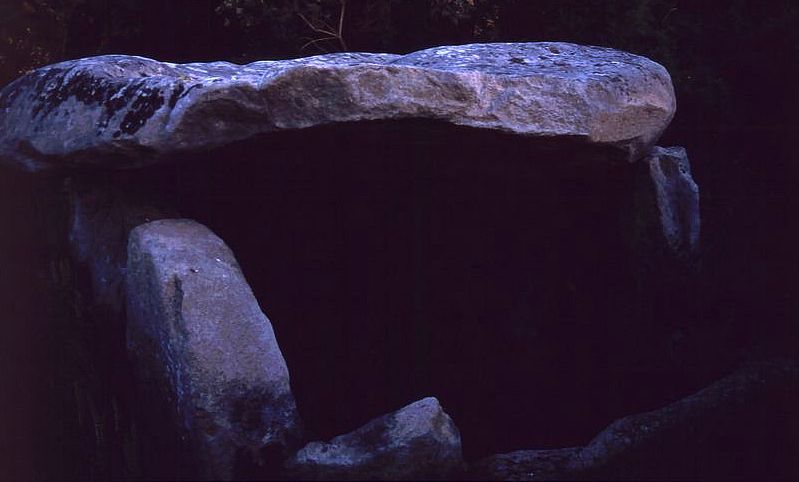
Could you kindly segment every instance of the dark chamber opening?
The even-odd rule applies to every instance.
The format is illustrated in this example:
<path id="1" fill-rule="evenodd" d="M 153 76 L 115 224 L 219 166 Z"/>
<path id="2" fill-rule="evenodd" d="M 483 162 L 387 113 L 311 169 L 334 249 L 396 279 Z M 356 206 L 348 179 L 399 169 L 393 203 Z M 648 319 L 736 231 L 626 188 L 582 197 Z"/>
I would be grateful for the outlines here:
<path id="1" fill-rule="evenodd" d="M 625 214 L 631 198 L 633 169 L 616 159 L 616 153 L 569 140 L 537 140 L 431 122 L 404 121 L 391 123 L 360 123 L 275 134 L 202 153 L 194 153 L 168 166 L 142 171 L 173 195 L 182 215 L 205 223 L 232 248 L 261 305 L 272 322 L 291 374 L 293 391 L 310 437 L 324 440 L 356 428 L 368 420 L 426 396 L 437 396 L 460 429 L 467 461 L 492 453 L 528 448 L 550 448 L 583 445 L 615 418 L 659 407 L 702 386 L 712 375 L 669 366 L 668 332 L 660 321 L 685 313 L 653 313 L 651 300 L 637 286 L 625 230 Z"/>

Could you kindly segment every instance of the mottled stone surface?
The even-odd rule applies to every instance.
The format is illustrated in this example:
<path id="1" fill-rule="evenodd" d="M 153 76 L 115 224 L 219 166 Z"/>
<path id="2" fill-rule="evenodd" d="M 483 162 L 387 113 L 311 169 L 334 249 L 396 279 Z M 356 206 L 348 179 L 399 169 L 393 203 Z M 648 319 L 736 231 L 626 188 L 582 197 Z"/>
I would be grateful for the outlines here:
<path id="1" fill-rule="evenodd" d="M 397 480 L 439 478 L 456 475 L 462 471 L 463 463 L 459 431 L 449 416 L 444 412 L 437 399 L 430 397 L 413 403 L 395 412 L 373 420 L 353 432 L 336 437 L 328 442 L 312 442 L 300 450 L 287 464 L 289 472 L 295 477 L 322 480 Z"/>
<path id="2" fill-rule="evenodd" d="M 720 445 L 726 447 L 756 443 L 748 439 L 769 434 L 756 434 L 751 424 L 780 419 L 781 414 L 794 413 L 793 405 L 786 410 L 785 404 L 799 393 L 799 365 L 787 359 L 772 359 L 749 363 L 693 394 L 652 411 L 630 415 L 614 421 L 583 447 L 543 450 L 523 450 L 487 457 L 470 467 L 470 478 L 479 480 L 644 480 L 665 478 L 671 480 L 700 479 L 719 474 L 718 468 L 737 464 L 713 459 Z M 771 468 L 763 467 L 764 478 L 769 478 Z M 737 477 L 741 474 L 731 473 L 722 478 Z M 766 431 L 768 427 L 755 427 Z"/>
<path id="3" fill-rule="evenodd" d="M 91 293 L 85 293 L 88 302 L 104 310 L 116 322 L 123 321 L 125 312 L 124 299 L 125 270 L 127 254 L 127 241 L 129 232 L 138 225 L 166 217 L 176 217 L 176 211 L 167 207 L 156 199 L 146 198 L 132 189 L 121 189 L 119 184 L 110 184 L 101 178 L 70 178 L 66 183 L 66 191 L 69 195 L 69 243 L 73 258 L 88 268 L 88 280 L 91 286 Z"/>
<path id="4" fill-rule="evenodd" d="M 474 465 L 470 470 L 472 478 L 488 480 L 567 480 L 571 474 L 568 469 L 571 460 L 581 449 L 577 447 L 570 448 L 543 450 L 521 450 L 503 454 L 499 454 L 485 458 Z"/>
<path id="5" fill-rule="evenodd" d="M 692 451 L 701 450 L 707 439 L 720 434 L 733 434 L 747 413 L 763 413 L 774 401 L 773 394 L 796 392 L 799 385 L 799 365 L 789 360 L 768 360 L 748 364 L 694 394 L 651 412 L 631 415 L 613 422 L 569 461 L 568 468 L 569 473 L 595 473 L 608 478 L 670 475 L 669 459 L 662 456 L 678 454 L 684 459 L 692 457 L 699 463 L 706 454 Z M 768 467 L 763 467 L 764 473 L 768 473 Z M 773 409 L 780 409 L 779 405 L 773 405 Z M 737 443 L 747 443 L 745 439 Z M 704 460 L 709 464 L 713 460 Z"/>
<path id="6" fill-rule="evenodd" d="M 645 200 L 646 205 L 656 209 L 655 218 L 650 221 L 658 226 L 659 234 L 666 249 L 679 256 L 695 257 L 699 248 L 700 231 L 699 188 L 692 178 L 690 164 L 686 151 L 681 147 L 654 147 L 649 155 L 642 160 L 648 165 L 648 176 L 642 176 L 639 182 L 646 184 L 644 188 L 648 191 L 650 199 Z M 645 209 L 644 205 L 639 209 Z"/>
<path id="7" fill-rule="evenodd" d="M 196 477 L 233 478 L 235 461 L 244 457 L 257 458 L 264 447 L 283 447 L 290 444 L 296 435 L 298 421 L 295 404 L 289 385 L 289 374 L 270 322 L 260 309 L 232 253 L 223 242 L 207 228 L 193 221 L 173 219 L 156 221 L 138 226 L 130 234 L 127 265 L 128 351 L 155 397 L 165 397 L 168 407 L 174 409 L 178 430 L 188 440 L 197 468 Z"/>
<path id="8" fill-rule="evenodd" d="M 676 107 L 671 79 L 664 67 L 648 59 L 616 50 L 563 43 L 507 43 L 438 47 L 406 55 L 342 53 L 282 61 L 261 61 L 242 66 L 225 62 L 182 64 L 165 63 L 140 57 L 113 55 L 64 62 L 41 68 L 7 85 L 0 93 L 0 162 L 35 170 L 56 166 L 95 165 L 125 167 L 149 164 L 173 152 L 217 146 L 263 133 L 342 122 L 414 118 L 438 120 L 464 126 L 505 131 L 528 136 L 578 138 L 594 144 L 617 146 L 623 156 L 631 160 L 642 157 L 669 123 Z"/>

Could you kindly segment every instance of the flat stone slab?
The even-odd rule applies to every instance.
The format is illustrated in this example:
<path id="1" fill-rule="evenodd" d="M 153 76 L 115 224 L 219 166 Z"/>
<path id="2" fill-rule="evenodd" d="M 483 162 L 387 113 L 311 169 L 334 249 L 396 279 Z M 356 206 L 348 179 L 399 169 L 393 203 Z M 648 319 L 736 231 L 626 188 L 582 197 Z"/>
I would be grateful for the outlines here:
<path id="1" fill-rule="evenodd" d="M 576 138 L 593 144 L 617 146 L 630 161 L 644 156 L 674 116 L 676 103 L 670 76 L 664 67 L 646 58 L 612 49 L 561 43 L 500 43 L 437 47 L 405 55 L 362 53 L 338 53 L 291 60 L 261 61 L 242 66 L 226 62 L 174 64 L 133 56 L 111 55 L 68 61 L 37 69 L 0 90 L 0 162 L 36 171 L 50 167 L 92 165 L 123 168 L 151 164 L 171 153 L 213 147 L 265 133 L 344 122 L 417 118 L 441 121 L 462 126 L 503 131 L 527 136 Z"/>

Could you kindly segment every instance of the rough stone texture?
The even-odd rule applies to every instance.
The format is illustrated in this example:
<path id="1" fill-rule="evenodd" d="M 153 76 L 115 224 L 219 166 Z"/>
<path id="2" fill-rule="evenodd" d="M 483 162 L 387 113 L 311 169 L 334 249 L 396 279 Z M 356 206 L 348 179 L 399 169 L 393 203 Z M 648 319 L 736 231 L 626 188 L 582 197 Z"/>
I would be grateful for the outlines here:
<path id="1" fill-rule="evenodd" d="M 413 403 L 396 412 L 375 419 L 353 432 L 336 437 L 328 442 L 312 442 L 300 450 L 287 464 L 290 473 L 297 477 L 321 480 L 354 479 L 406 480 L 411 479 L 439 478 L 456 475 L 463 469 L 460 434 L 457 428 L 435 398 L 429 397 Z"/>
<path id="2" fill-rule="evenodd" d="M 66 188 L 70 201 L 69 242 L 73 258 L 88 268 L 88 280 L 91 285 L 91 296 L 87 301 L 107 312 L 114 321 L 122 320 L 125 311 L 124 300 L 124 287 L 127 252 L 127 241 L 129 232 L 138 225 L 166 217 L 175 217 L 175 211 L 156 201 L 153 196 L 143 198 L 133 189 L 120 189 L 120 185 L 95 178 L 75 178 L 67 179 Z"/>
<path id="3" fill-rule="evenodd" d="M 543 137 L 562 136 L 620 148 L 624 157 L 634 161 L 644 155 L 673 117 L 676 103 L 670 77 L 662 66 L 646 58 L 611 49 L 560 43 L 507 43 L 438 47 L 406 55 L 342 53 L 282 61 L 262 61 L 240 66 L 225 62 L 182 64 L 163 63 L 140 57 L 113 55 L 64 62 L 41 68 L 9 84 L 0 93 L 0 161 L 33 170 L 56 166 L 95 165 L 126 167 L 151 163 L 169 153 L 216 146 L 271 131 L 303 128 L 338 122 L 416 118 L 440 120 L 454 124 Z"/>
<path id="4" fill-rule="evenodd" d="M 692 178 L 690 164 L 685 149 L 681 147 L 654 147 L 644 161 L 648 166 L 648 177 L 643 181 L 651 185 L 650 190 L 654 194 L 659 230 L 667 248 L 676 255 L 694 257 L 698 251 L 700 230 L 699 188 Z"/>
<path id="5" fill-rule="evenodd" d="M 232 253 L 221 240 L 205 227 L 193 221 L 177 219 L 156 221 L 139 226 L 131 232 L 128 247 L 128 351 L 148 382 L 152 383 L 175 411 L 179 429 L 187 438 L 201 477 L 230 478 L 234 476 L 234 464 L 242 457 L 258 458 L 263 448 L 289 446 L 295 437 L 298 423 L 295 404 L 289 385 L 289 374 L 270 323 L 259 307 Z"/>
<path id="6" fill-rule="evenodd" d="M 652 462 L 665 453 L 679 453 L 686 457 L 689 452 L 715 431 L 734 431 L 743 413 L 759 411 L 753 408 L 753 404 L 770 405 L 771 399 L 763 397 L 766 393 L 795 392 L 799 386 L 799 367 L 795 362 L 784 360 L 773 360 L 749 364 L 694 394 L 657 410 L 641 414 L 632 415 L 615 421 L 598 435 L 571 460 L 568 468 L 573 472 L 588 472 L 619 476 L 642 476 L 641 470 L 648 470 L 650 474 L 668 475 L 668 470 Z"/>
<path id="7" fill-rule="evenodd" d="M 782 424 L 789 415 L 780 414 L 781 404 L 794 400 L 799 391 L 799 365 L 790 360 L 777 359 L 749 363 L 692 395 L 653 411 L 628 416 L 614 421 L 584 447 L 552 450 L 525 450 L 491 456 L 475 464 L 470 470 L 472 478 L 502 480 L 569 480 L 586 479 L 617 480 L 622 479 L 635 480 L 657 478 L 695 479 L 720 474 L 710 455 L 718 451 L 717 445 L 732 442 L 738 444 L 753 443 L 748 439 L 756 434 L 743 420 L 747 414 L 758 414 L 757 423 L 770 418 Z M 768 466 L 762 468 L 763 478 L 771 478 Z"/>
<path id="8" fill-rule="evenodd" d="M 573 457 L 579 452 L 580 448 L 571 448 L 544 450 L 522 450 L 504 454 L 495 455 L 479 461 L 471 470 L 472 475 L 477 479 L 500 480 L 560 480 L 567 479 L 569 475 L 568 466 Z"/>
<path id="9" fill-rule="evenodd" d="M 699 272 L 701 267 L 700 238 L 700 197 L 699 188 L 692 178 L 689 160 L 684 147 L 654 147 L 649 155 L 632 167 L 634 177 L 629 226 L 633 227 L 630 245 L 630 253 L 636 282 L 637 298 L 643 313 L 650 313 L 651 326 L 646 330 L 663 341 L 649 350 L 663 365 L 675 367 L 682 363 L 690 363 L 686 357 L 696 356 L 685 347 L 698 346 L 700 331 L 687 327 L 698 315 L 699 298 L 701 291 Z"/>

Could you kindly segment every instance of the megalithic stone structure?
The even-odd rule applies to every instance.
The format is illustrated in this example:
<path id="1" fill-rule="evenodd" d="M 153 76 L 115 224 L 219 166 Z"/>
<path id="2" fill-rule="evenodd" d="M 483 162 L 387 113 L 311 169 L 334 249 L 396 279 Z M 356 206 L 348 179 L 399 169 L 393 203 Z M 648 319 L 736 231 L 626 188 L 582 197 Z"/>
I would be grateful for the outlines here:
<path id="1" fill-rule="evenodd" d="M 346 53 L 238 65 L 227 62 L 175 64 L 135 56 L 113 55 L 66 61 L 33 71 L 0 90 L 0 164 L 35 173 L 47 172 L 79 178 L 80 193 L 73 197 L 70 242 L 77 263 L 87 266 L 90 290 L 83 295 L 126 330 L 128 353 L 138 375 L 137 399 L 146 405 L 152 445 L 162 435 L 176 446 L 180 467 L 148 475 L 231 479 L 241 474 L 241 460 L 261 466 L 262 474 L 280 470 L 288 459 L 290 468 L 309 476 L 351 473 L 333 467 L 357 447 L 365 473 L 400 477 L 423 472 L 405 471 L 391 458 L 408 448 L 386 444 L 366 448 L 360 441 L 378 432 L 395 441 L 405 441 L 385 426 L 427 429 L 408 441 L 421 452 L 403 460 L 426 460 L 443 465 L 424 473 L 450 473 L 460 462 L 460 436 L 434 397 L 424 399 L 357 431 L 295 452 L 304 441 L 287 367 L 272 326 L 252 292 L 230 248 L 206 226 L 181 217 L 166 201 L 152 209 L 136 203 L 148 197 L 149 184 L 168 191 L 162 179 L 147 178 L 147 166 L 166 168 L 179 158 L 183 168 L 190 169 L 200 152 L 285 131 L 311 132 L 310 128 L 356 122 L 417 120 L 503 134 L 568 151 L 579 163 L 612 165 L 615 173 L 636 171 L 635 189 L 629 195 L 637 207 L 633 241 L 642 257 L 663 250 L 671 263 L 693 262 L 699 250 L 699 196 L 684 149 L 654 146 L 676 112 L 676 102 L 670 76 L 663 66 L 643 57 L 612 49 L 553 42 L 442 46 L 408 54 Z M 103 185 L 104 173 L 135 169 L 146 174 Z M 562 461 L 568 452 L 539 454 L 549 466 Z M 270 163 L 273 155 L 267 148 L 257 162 Z M 521 150 L 524 162 L 544 161 Z M 122 194 L 135 188 L 141 191 L 136 197 Z M 502 163 L 501 155 L 484 162 Z"/>

